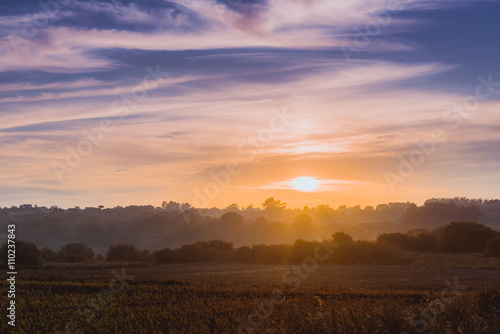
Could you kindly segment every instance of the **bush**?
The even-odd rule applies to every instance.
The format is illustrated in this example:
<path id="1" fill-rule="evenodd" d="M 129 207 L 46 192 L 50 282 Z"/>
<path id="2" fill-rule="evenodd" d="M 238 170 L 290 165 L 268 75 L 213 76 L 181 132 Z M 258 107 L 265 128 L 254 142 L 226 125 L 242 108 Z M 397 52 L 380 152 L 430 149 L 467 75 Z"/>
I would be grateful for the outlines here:
<path id="1" fill-rule="evenodd" d="M 486 244 L 491 239 L 500 236 L 500 233 L 495 231 L 490 228 L 478 223 L 472 222 L 454 222 L 434 230 L 438 237 L 438 242 L 439 250 L 443 252 L 462 253 L 483 252 Z"/>
<path id="2" fill-rule="evenodd" d="M 238 248 L 237 248 L 230 253 L 229 259 L 231 262 L 242 263 L 253 263 L 255 262 L 255 258 L 254 253 L 253 253 L 251 248 L 247 246 L 243 246 Z"/>
<path id="3" fill-rule="evenodd" d="M 233 244 L 220 240 L 214 240 L 210 241 L 198 241 L 192 244 L 186 245 L 181 246 L 177 251 L 180 258 L 181 262 L 204 262 L 215 261 L 227 258 L 232 249 Z"/>
<path id="4" fill-rule="evenodd" d="M 488 257 L 500 257 L 500 237 L 496 237 L 488 241 L 485 248 L 484 255 Z"/>
<path id="5" fill-rule="evenodd" d="M 212 240 L 210 241 L 198 241 L 191 244 L 183 245 L 179 248 L 173 249 L 166 248 L 162 250 L 158 251 L 153 254 L 153 259 L 161 263 L 183 263 L 206 262 L 227 261 L 233 249 L 233 244 L 231 243 L 220 240 Z"/>
<path id="6" fill-rule="evenodd" d="M 332 236 L 334 244 L 336 244 L 340 246 L 352 244 L 353 243 L 353 239 L 351 235 L 347 234 L 344 232 L 337 232 L 332 235 Z"/>
<path id="7" fill-rule="evenodd" d="M 312 223 L 312 219 L 309 215 L 305 214 L 300 214 L 295 217 L 291 226 L 292 230 L 294 231 L 296 236 L 299 236 L 308 239 L 312 238 L 314 233 L 314 228 Z"/>
<path id="8" fill-rule="evenodd" d="M 437 247 L 437 241 L 435 237 L 429 234 L 421 234 L 415 237 L 414 238 L 414 242 L 413 249 L 414 251 L 423 252 L 435 252 Z"/>
<path id="9" fill-rule="evenodd" d="M 314 241 L 306 241 L 301 239 L 297 239 L 294 243 L 291 248 L 291 252 L 289 258 L 289 262 L 293 264 L 301 264 L 305 258 L 310 257 L 314 255 L 314 251 L 319 245 L 319 243 Z"/>
<path id="10" fill-rule="evenodd" d="M 235 212 L 228 212 L 224 214 L 219 218 L 219 225 L 222 227 L 230 229 L 241 227 L 244 225 L 244 218 L 239 214 Z"/>
<path id="11" fill-rule="evenodd" d="M 386 243 L 409 251 L 424 252 L 430 252 L 435 251 L 436 247 L 436 239 L 434 236 L 427 234 L 420 234 L 416 236 L 412 236 L 399 233 L 391 233 L 387 234 L 383 234 L 378 236 L 377 241 L 381 243 Z"/>
<path id="12" fill-rule="evenodd" d="M 409 259 L 405 258 L 398 249 L 392 246 L 385 244 L 368 241 L 354 241 L 354 242 L 342 245 L 334 251 L 329 261 L 335 264 L 400 264 L 409 262 Z"/>
<path id="13" fill-rule="evenodd" d="M 41 264 L 42 260 L 40 251 L 34 243 L 27 242 L 19 240 L 16 240 L 15 247 L 15 253 L 16 257 L 15 258 L 16 265 L 30 265 L 37 266 Z M 8 248 L 7 244 L 3 244 L 1 251 L 1 255 L 2 261 L 7 261 L 8 255 Z"/>
<path id="14" fill-rule="evenodd" d="M 254 263 L 273 264 L 278 264 L 287 263 L 290 251 L 290 245 L 255 245 L 251 247 L 251 252 Z"/>
<path id="15" fill-rule="evenodd" d="M 85 262 L 90 261 L 94 259 L 95 255 L 94 251 L 89 247 L 82 243 L 69 243 L 64 246 L 59 250 L 59 254 L 60 254 L 63 262 L 70 262 L 74 263 L 79 262 Z"/>
<path id="16" fill-rule="evenodd" d="M 130 244 L 118 244 L 110 246 L 106 254 L 105 261 L 110 262 L 138 262 L 146 260 L 148 251 L 139 251 L 134 245 Z"/>
<path id="17" fill-rule="evenodd" d="M 41 256 L 44 262 L 61 262 L 62 260 L 61 254 L 57 252 L 48 247 L 46 247 L 41 250 Z"/>
<path id="18" fill-rule="evenodd" d="M 411 236 L 405 235 L 401 233 L 390 233 L 388 234 L 382 234 L 378 236 L 377 241 L 381 243 L 387 243 L 403 249 L 407 249 L 411 248 L 412 238 Z"/>
<path id="19" fill-rule="evenodd" d="M 154 261 L 156 261 L 162 264 L 167 264 L 176 263 L 178 262 L 178 258 L 174 250 L 170 249 L 171 248 L 166 248 L 161 250 L 154 252 L 152 256 Z"/>

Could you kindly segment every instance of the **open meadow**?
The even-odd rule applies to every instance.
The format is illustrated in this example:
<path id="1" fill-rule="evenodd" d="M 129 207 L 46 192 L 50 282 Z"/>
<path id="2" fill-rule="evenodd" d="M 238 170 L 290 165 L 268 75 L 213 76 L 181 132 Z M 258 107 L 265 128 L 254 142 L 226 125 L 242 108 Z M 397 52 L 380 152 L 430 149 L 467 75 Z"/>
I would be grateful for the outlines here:
<path id="1" fill-rule="evenodd" d="M 294 278 L 300 278 L 300 287 L 317 288 L 352 289 L 415 290 L 419 291 L 440 289 L 445 286 L 444 281 L 456 278 L 470 289 L 500 284 L 500 261 L 496 259 L 487 259 L 471 256 L 459 256 L 449 255 L 447 257 L 468 258 L 471 263 L 442 264 L 443 255 L 435 259 L 435 263 L 428 262 L 419 264 L 403 265 L 320 265 L 310 273 L 303 270 L 297 273 L 293 270 L 299 265 L 225 264 L 214 263 L 202 264 L 180 264 L 147 266 L 122 264 L 118 263 L 87 267 L 72 265 L 64 265 L 24 270 L 19 276 L 22 280 L 33 281 L 50 281 L 55 283 L 59 281 L 105 282 L 114 278 L 112 271 L 125 270 L 126 274 L 134 277 L 131 282 L 155 282 L 176 281 L 196 285 L 249 286 L 296 286 Z M 283 280 L 283 275 L 288 274 L 287 279 Z"/>

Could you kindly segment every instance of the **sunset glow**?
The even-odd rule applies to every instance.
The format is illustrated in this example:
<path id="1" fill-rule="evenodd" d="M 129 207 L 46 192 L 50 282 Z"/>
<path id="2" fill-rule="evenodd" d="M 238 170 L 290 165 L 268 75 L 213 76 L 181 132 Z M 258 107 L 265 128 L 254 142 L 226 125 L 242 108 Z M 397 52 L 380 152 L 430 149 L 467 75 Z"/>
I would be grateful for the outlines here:
<path id="1" fill-rule="evenodd" d="M 309 192 L 313 191 L 318 188 L 318 187 L 321 183 L 320 181 L 315 179 L 316 178 L 308 177 L 299 177 L 291 181 L 291 184 L 293 188 L 300 191 Z"/>
<path id="2" fill-rule="evenodd" d="M 159 205 L 165 199 L 206 207 L 255 204 L 270 196 L 278 197 L 293 206 L 328 204 L 370 205 L 401 200 L 421 203 L 428 198 L 459 196 L 497 198 L 500 179 L 498 155 L 493 154 L 499 147 L 500 74 L 497 57 L 500 51 L 497 41 L 499 2 L 489 1 L 429 2 L 424 0 L 397 3 L 397 8 L 388 8 L 386 0 L 318 1 L 293 0 L 243 1 L 209 0 L 147 1 L 141 2 L 70 1 L 58 7 L 48 20 L 36 21 L 35 29 L 24 28 L 42 8 L 14 3 L 1 15 L 0 76 L 1 206 L 12 206 L 26 202 L 40 205 L 81 206 L 145 204 Z M 322 185 L 309 179 L 297 179 L 298 175 L 314 175 L 315 180 L 326 180 Z"/>

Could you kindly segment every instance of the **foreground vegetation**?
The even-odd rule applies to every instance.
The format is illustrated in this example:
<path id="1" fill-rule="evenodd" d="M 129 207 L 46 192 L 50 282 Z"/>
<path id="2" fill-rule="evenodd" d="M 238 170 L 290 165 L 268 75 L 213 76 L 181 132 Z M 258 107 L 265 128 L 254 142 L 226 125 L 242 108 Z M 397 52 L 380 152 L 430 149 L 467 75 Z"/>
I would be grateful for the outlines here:
<path id="1" fill-rule="evenodd" d="M 465 291 L 460 287 L 431 292 L 347 290 L 318 288 L 312 289 L 295 289 L 283 287 L 238 287 L 191 285 L 174 281 L 162 282 L 128 282 L 117 280 L 110 283 L 49 282 L 37 281 L 20 282 L 17 306 L 17 320 L 16 333 L 164 333 L 371 333 L 440 333 L 500 333 L 500 289 Z M 7 323 L 2 321 L 1 332 L 7 332 Z M 6 297 L 2 296 L 3 305 Z"/>

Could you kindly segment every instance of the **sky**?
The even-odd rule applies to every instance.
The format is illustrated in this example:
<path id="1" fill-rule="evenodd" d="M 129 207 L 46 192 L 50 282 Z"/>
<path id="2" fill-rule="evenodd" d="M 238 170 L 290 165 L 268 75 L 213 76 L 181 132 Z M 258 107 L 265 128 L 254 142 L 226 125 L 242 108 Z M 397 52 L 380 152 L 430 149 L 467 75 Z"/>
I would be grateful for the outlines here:
<path id="1" fill-rule="evenodd" d="M 498 198 L 500 186 L 500 66 L 497 59 L 500 54 L 500 1 L 258 0 L 35 1 L 22 0 L 0 3 L 0 207 L 29 203 L 47 206 L 73 207 L 160 204 L 163 200 L 189 203 L 196 207 L 224 207 L 231 204 L 259 206 L 267 197 L 277 197 L 293 207 L 324 205 L 370 205 L 389 202 L 422 202 L 430 198 L 464 196 L 474 198 Z M 296 186 L 303 181 L 312 180 L 307 187 Z"/>

